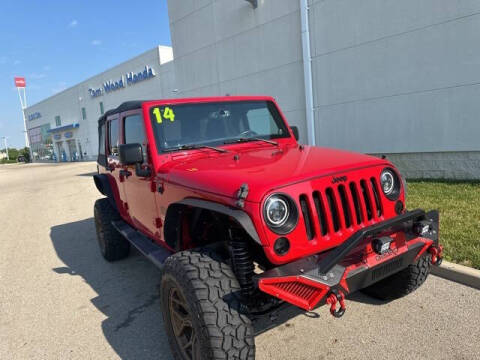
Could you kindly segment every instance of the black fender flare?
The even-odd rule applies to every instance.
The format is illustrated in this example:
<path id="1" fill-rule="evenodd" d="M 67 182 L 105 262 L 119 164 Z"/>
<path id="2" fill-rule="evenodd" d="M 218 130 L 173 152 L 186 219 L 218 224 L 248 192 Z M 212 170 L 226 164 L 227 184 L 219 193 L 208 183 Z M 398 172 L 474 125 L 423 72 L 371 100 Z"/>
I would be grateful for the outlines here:
<path id="1" fill-rule="evenodd" d="M 247 213 L 242 210 L 237 209 L 221 204 L 205 200 L 191 198 L 187 198 L 175 203 L 184 205 L 189 206 L 201 208 L 213 211 L 224 214 L 233 218 L 240 224 L 247 233 L 254 241 L 260 245 L 262 245 L 260 239 L 253 223 L 251 219 Z"/>
<path id="2" fill-rule="evenodd" d="M 108 198 L 111 205 L 114 209 L 118 211 L 118 210 L 114 195 L 107 175 L 103 174 L 95 174 L 97 175 L 93 175 L 95 185 L 99 192 Z"/>

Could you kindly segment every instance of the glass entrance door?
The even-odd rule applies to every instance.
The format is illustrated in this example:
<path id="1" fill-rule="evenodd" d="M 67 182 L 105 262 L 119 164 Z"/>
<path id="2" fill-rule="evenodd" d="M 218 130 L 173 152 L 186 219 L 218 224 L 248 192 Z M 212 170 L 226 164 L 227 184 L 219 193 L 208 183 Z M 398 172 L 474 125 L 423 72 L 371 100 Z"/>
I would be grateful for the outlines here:
<path id="1" fill-rule="evenodd" d="M 79 157 L 75 140 L 67 140 L 68 148 L 70 156 L 70 161 L 78 161 Z"/>
<path id="2" fill-rule="evenodd" d="M 59 141 L 61 142 L 56 142 L 58 157 L 58 162 L 63 162 L 67 161 L 67 155 L 63 146 L 63 141 Z"/>

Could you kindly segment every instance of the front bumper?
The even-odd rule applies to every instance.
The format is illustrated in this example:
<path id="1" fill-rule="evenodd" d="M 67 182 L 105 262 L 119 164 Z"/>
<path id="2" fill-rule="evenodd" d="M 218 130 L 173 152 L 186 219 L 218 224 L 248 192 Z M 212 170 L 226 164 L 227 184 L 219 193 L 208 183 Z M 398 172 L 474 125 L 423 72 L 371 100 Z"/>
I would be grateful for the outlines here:
<path id="1" fill-rule="evenodd" d="M 310 310 L 328 301 L 332 294 L 348 294 L 364 288 L 389 276 L 407 267 L 428 251 L 435 253 L 434 264 L 441 259 L 441 255 L 437 258 L 439 246 L 438 242 L 439 216 L 437 210 L 426 213 L 422 210 L 414 210 L 358 231 L 340 246 L 327 252 L 298 260 L 269 270 L 256 277 L 258 288 L 262 291 L 306 310 Z M 388 251 L 381 255 L 374 252 L 371 245 L 373 239 L 384 236 L 392 237 L 392 242 Z"/>

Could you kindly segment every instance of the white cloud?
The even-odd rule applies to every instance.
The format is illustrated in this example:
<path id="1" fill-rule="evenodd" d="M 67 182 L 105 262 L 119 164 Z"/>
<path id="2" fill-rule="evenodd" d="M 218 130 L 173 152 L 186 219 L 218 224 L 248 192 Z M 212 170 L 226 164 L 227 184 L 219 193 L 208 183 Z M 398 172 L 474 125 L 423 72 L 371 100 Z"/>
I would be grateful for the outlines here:
<path id="1" fill-rule="evenodd" d="M 69 28 L 73 28 L 77 26 L 78 25 L 78 21 L 75 19 L 71 21 L 68 26 Z"/>
<path id="2" fill-rule="evenodd" d="M 12 63 L 15 65 L 17 65 L 21 63 L 21 61 L 20 60 L 16 60 Z"/>
<path id="3" fill-rule="evenodd" d="M 98 46 L 102 44 L 102 42 L 103 41 L 96 39 L 91 41 L 91 45 L 96 46 Z"/>
<path id="4" fill-rule="evenodd" d="M 49 65 L 45 65 L 43 68 L 44 71 L 50 71 L 51 70 L 51 66 Z"/>
<path id="5" fill-rule="evenodd" d="M 46 77 L 47 75 L 44 73 L 33 73 L 29 75 L 28 78 L 35 79 L 41 79 Z"/>

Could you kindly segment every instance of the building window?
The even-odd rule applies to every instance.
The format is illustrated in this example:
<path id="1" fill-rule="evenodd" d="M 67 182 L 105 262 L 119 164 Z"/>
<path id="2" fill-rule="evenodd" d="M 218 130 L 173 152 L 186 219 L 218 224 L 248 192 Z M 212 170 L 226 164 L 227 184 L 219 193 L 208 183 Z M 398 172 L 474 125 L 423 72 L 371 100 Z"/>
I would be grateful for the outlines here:
<path id="1" fill-rule="evenodd" d="M 100 109 L 100 114 L 103 115 L 104 113 L 104 107 L 103 102 L 101 102 L 99 103 Z"/>
<path id="2" fill-rule="evenodd" d="M 83 106 L 81 109 L 82 113 L 82 119 L 85 120 L 86 120 L 87 116 L 86 114 L 86 110 Z"/>
<path id="3" fill-rule="evenodd" d="M 60 116 L 56 115 L 58 116 L 55 116 L 55 122 L 57 127 L 61 126 L 61 120 Z"/>

